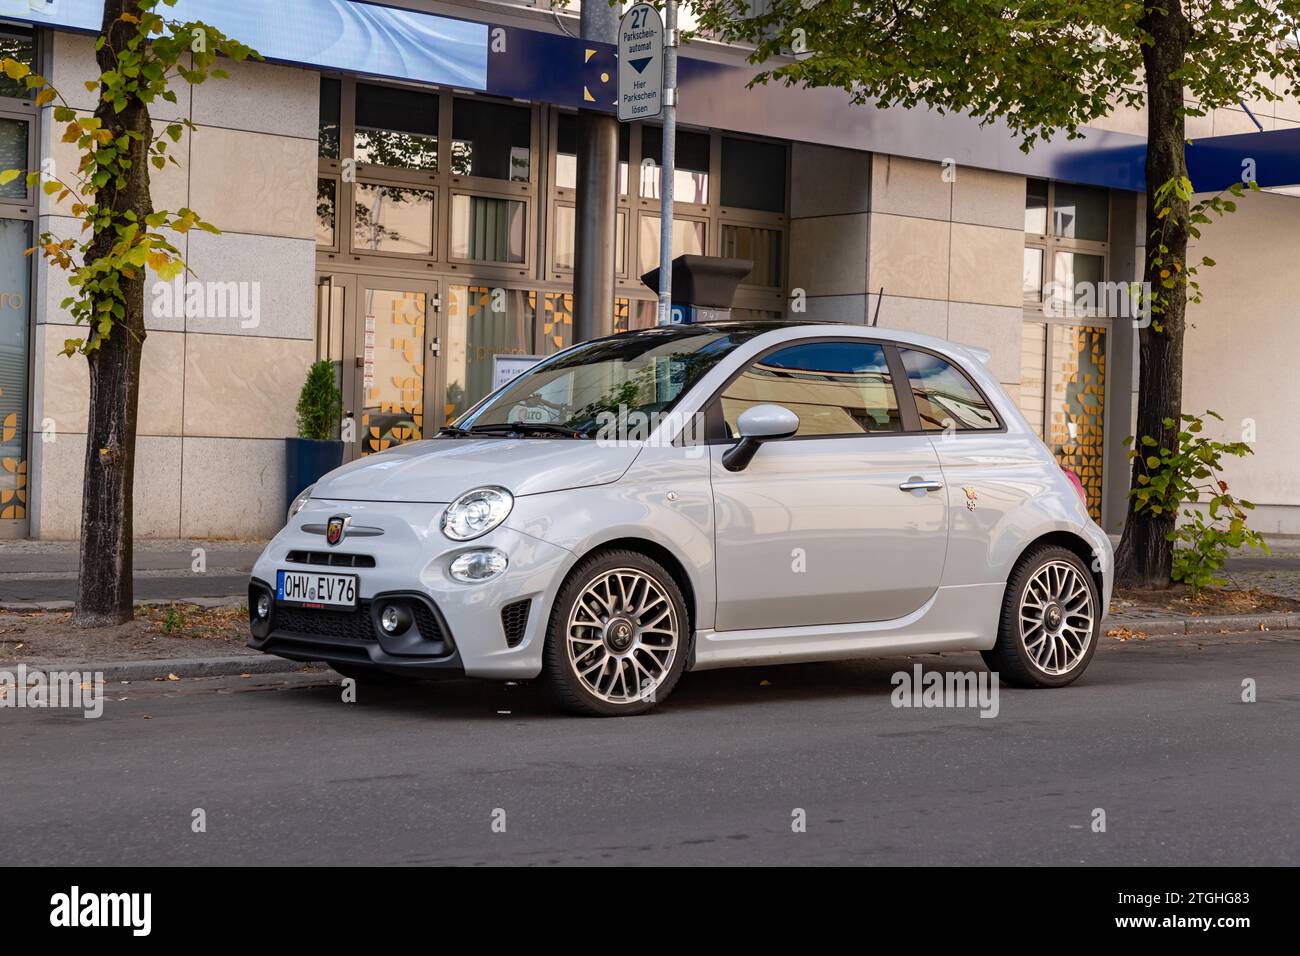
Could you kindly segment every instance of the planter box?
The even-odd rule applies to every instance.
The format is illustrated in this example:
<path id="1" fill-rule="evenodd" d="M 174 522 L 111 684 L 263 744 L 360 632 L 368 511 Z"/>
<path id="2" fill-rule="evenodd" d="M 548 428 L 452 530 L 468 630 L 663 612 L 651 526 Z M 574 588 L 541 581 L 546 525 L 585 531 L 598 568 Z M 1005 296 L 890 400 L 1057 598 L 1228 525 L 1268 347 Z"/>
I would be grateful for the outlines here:
<path id="1" fill-rule="evenodd" d="M 298 438 L 285 438 L 285 485 L 286 497 L 282 511 L 286 511 L 293 500 L 300 492 L 324 475 L 342 464 L 344 442 L 335 440 L 317 440 Z"/>

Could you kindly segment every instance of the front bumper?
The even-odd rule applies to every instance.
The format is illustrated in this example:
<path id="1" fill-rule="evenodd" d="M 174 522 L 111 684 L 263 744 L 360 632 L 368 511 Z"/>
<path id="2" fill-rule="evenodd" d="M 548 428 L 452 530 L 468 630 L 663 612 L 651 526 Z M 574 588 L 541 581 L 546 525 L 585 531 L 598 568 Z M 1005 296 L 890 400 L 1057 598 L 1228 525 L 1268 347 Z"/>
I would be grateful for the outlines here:
<path id="1" fill-rule="evenodd" d="M 529 679 L 540 674 L 546 622 L 554 594 L 576 557 L 571 552 L 504 525 L 472 542 L 453 542 L 442 535 L 438 523 L 444 505 L 312 500 L 267 547 L 253 568 L 249 591 L 250 647 L 290 659 L 368 666 L 391 672 L 417 676 L 461 675 L 500 679 Z M 296 608 L 275 602 L 276 572 L 281 569 L 356 574 L 358 607 L 353 611 Z M 507 554 L 508 569 L 489 581 L 466 585 L 451 578 L 446 568 L 464 551 L 490 547 Z M 379 609 L 394 600 L 412 611 L 413 625 L 398 637 L 387 636 L 378 625 Z M 366 529 L 330 547 L 318 531 L 335 515 L 350 515 L 350 529 Z M 269 620 L 258 620 L 255 609 L 262 593 L 272 598 Z"/>
<path id="2" fill-rule="evenodd" d="M 250 647 L 292 660 L 371 666 L 381 670 L 415 676 L 456 676 L 464 673 L 459 654 L 441 612 L 424 595 L 413 592 L 388 592 L 360 602 L 354 611 L 320 610 L 276 605 L 274 585 L 254 577 L 249 584 L 249 608 L 256 608 L 258 599 L 264 594 L 273 601 L 270 617 L 263 621 L 250 612 Z M 413 610 L 413 623 L 402 635 L 388 636 L 379 625 L 379 609 L 388 601 L 399 601 Z"/>

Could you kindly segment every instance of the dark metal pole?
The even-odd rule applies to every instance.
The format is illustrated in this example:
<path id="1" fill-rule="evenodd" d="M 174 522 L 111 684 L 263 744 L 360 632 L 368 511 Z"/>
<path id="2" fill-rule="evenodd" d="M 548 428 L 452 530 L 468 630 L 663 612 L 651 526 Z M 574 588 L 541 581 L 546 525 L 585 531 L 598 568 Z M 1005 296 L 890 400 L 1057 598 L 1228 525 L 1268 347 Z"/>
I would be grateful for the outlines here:
<path id="1" fill-rule="evenodd" d="M 618 147 L 618 121 L 613 114 L 579 110 L 577 126 L 577 181 L 574 278 L 574 340 L 582 341 L 612 333 L 616 264 L 615 259 Z M 602 0 L 588 0 L 581 7 L 581 37 L 616 44 L 619 15 L 618 8 Z"/>

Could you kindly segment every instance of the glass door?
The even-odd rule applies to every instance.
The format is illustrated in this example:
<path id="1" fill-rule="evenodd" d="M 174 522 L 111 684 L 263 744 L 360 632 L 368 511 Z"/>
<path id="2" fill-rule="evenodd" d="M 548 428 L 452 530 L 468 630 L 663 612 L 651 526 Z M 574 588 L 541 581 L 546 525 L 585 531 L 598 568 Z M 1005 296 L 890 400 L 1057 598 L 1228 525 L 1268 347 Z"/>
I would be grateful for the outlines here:
<path id="1" fill-rule="evenodd" d="M 1021 388 L 1019 394 L 1020 409 L 1033 428 L 1053 452 L 1061 465 L 1076 473 L 1084 487 L 1090 514 L 1100 522 L 1103 515 L 1103 473 L 1105 446 L 1106 362 L 1110 322 L 1094 318 L 1077 323 L 1027 320 L 1023 327 Z"/>
<path id="2" fill-rule="evenodd" d="M 441 426 L 434 416 L 426 415 L 426 397 L 439 394 L 437 357 L 440 351 L 439 304 L 435 282 L 371 277 L 354 278 L 353 320 L 355 355 L 345 396 L 349 396 L 355 440 L 351 458 L 377 452 L 405 442 L 420 440 Z"/>

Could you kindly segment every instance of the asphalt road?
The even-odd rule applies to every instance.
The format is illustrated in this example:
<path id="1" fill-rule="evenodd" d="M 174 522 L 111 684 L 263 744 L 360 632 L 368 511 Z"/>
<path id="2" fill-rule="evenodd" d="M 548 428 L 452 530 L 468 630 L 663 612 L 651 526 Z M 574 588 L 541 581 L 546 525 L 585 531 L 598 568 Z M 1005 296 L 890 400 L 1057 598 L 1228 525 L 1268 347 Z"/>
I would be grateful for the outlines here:
<path id="1" fill-rule="evenodd" d="M 5 769 L 0 856 L 5 864 L 307 864 L 820 863 L 843 864 L 1297 864 L 1300 850 L 1300 632 L 1212 638 L 1202 645 L 1164 640 L 1103 646 L 1083 681 L 1064 691 L 1001 691 L 997 718 L 980 718 L 976 710 L 892 708 L 890 675 L 913 662 L 900 660 L 762 668 L 689 674 L 669 702 L 649 717 L 596 721 L 555 715 L 536 686 L 460 682 L 369 690 L 347 705 L 327 674 L 116 685 L 99 720 L 64 711 L 0 709 L 0 763 Z M 928 669 L 975 669 L 973 655 L 919 658 Z M 1258 703 L 1241 702 L 1242 679 L 1258 681 Z M 806 812 L 806 833 L 791 832 L 796 808 Z M 207 832 L 192 833 L 194 810 L 202 808 Z M 1106 812 L 1106 832 L 1091 829 L 1098 807 Z"/>

